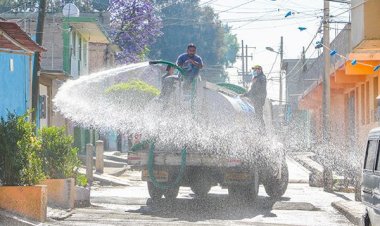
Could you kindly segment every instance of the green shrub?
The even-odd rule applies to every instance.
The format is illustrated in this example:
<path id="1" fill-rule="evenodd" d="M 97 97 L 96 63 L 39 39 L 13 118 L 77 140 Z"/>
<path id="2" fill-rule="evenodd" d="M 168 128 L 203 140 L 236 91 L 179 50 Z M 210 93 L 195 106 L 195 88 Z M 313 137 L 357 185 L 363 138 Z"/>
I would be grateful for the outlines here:
<path id="1" fill-rule="evenodd" d="M 86 176 L 82 174 L 79 174 L 79 172 L 76 176 L 76 185 L 80 186 L 85 187 L 88 185 L 88 181 Z"/>
<path id="2" fill-rule="evenodd" d="M 148 95 L 152 97 L 158 96 L 160 93 L 160 91 L 156 88 L 155 87 L 148 84 L 141 80 L 134 79 L 130 81 L 129 82 L 116 84 L 106 89 L 106 93 L 117 92 L 126 92 L 130 91 L 133 92 L 137 92 Z"/>
<path id="3" fill-rule="evenodd" d="M 160 92 L 157 88 L 140 80 L 134 79 L 128 82 L 116 84 L 107 88 L 104 92 L 113 100 L 115 100 L 120 103 L 126 104 L 137 107 L 137 109 L 141 108 L 148 102 L 152 99 L 160 94 Z"/>
<path id="4" fill-rule="evenodd" d="M 73 137 L 65 135 L 65 131 L 63 128 L 55 127 L 47 127 L 40 130 L 40 135 L 42 143 L 42 147 L 41 158 L 43 162 L 43 168 L 48 178 L 54 179 L 75 178 L 76 176 L 75 169 L 80 166 L 80 162 L 77 155 L 78 149 L 73 146 Z"/>
<path id="5" fill-rule="evenodd" d="M 41 159 L 39 157 L 41 150 L 41 142 L 33 133 L 35 126 L 26 120 L 27 114 L 21 116 L 17 116 L 14 114 L 9 113 L 7 119 L 1 118 L 0 121 L 0 183 L 3 185 L 13 186 L 30 185 L 38 184 L 45 177 L 43 172 Z"/>

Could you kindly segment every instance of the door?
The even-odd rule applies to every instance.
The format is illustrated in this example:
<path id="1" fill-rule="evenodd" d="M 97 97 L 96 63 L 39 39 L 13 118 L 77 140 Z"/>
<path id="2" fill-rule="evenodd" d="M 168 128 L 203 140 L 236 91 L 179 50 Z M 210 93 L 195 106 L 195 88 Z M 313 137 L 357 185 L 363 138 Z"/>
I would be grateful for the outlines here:
<path id="1" fill-rule="evenodd" d="M 355 120 L 356 116 L 355 115 L 355 94 L 356 93 L 352 92 L 349 94 L 348 101 L 348 115 L 347 120 L 349 121 L 345 124 L 348 125 L 348 132 L 349 142 L 351 147 L 355 147 L 356 145 L 357 136 L 356 135 Z"/>
<path id="2" fill-rule="evenodd" d="M 362 193 L 362 201 L 367 205 L 373 207 L 374 205 L 374 191 L 379 184 L 379 182 L 375 180 L 377 176 L 375 176 L 374 170 L 378 152 L 378 140 L 369 140 L 367 146 L 367 148 L 366 152 L 363 172 Z"/>
<path id="3" fill-rule="evenodd" d="M 71 75 L 73 78 L 77 78 L 79 77 L 79 73 L 80 53 L 80 45 L 78 36 L 76 32 L 74 30 L 71 34 L 70 42 L 71 44 L 71 51 L 70 55 L 71 63 L 70 65 L 71 69 Z"/>
<path id="4" fill-rule="evenodd" d="M 378 217 L 380 218 L 380 150 L 378 150 L 377 157 L 377 161 L 375 169 L 374 177 L 374 181 L 373 198 L 373 204 L 379 215 Z"/>

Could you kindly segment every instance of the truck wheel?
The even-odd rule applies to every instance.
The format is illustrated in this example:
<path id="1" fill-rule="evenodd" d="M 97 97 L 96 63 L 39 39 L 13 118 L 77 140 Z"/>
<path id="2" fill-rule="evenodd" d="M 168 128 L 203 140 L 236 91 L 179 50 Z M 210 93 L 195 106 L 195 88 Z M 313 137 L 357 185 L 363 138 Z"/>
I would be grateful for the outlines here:
<path id="1" fill-rule="evenodd" d="M 259 187 L 259 180 L 258 171 L 256 170 L 254 171 L 253 180 L 254 181 L 252 184 L 246 185 L 233 185 L 228 187 L 228 193 L 230 197 L 243 201 L 241 200 L 254 201 L 258 197 Z"/>
<path id="2" fill-rule="evenodd" d="M 288 168 L 286 162 L 282 162 L 281 174 L 281 178 L 277 178 L 276 174 L 269 174 L 265 180 L 263 180 L 263 184 L 266 192 L 271 198 L 278 199 L 285 193 L 288 185 L 289 176 L 288 173 Z"/>
<path id="3" fill-rule="evenodd" d="M 179 186 L 176 186 L 176 187 L 168 189 L 163 190 L 163 194 L 165 197 L 165 199 L 172 200 L 176 199 L 177 195 L 178 197 L 179 190 Z"/>
<path id="4" fill-rule="evenodd" d="M 206 197 L 212 186 L 211 181 L 211 179 L 207 173 L 203 172 L 197 172 L 194 176 L 191 186 L 190 186 L 195 195 L 202 198 Z"/>
<path id="5" fill-rule="evenodd" d="M 204 198 L 206 197 L 211 188 L 211 185 L 208 183 L 201 184 L 197 183 L 191 186 L 191 190 L 193 191 L 195 195 L 199 197 Z"/>
<path id="6" fill-rule="evenodd" d="M 155 201 L 160 200 L 164 192 L 165 191 L 159 188 L 155 187 L 153 183 L 148 181 L 147 183 L 148 189 L 149 194 L 152 200 Z"/>

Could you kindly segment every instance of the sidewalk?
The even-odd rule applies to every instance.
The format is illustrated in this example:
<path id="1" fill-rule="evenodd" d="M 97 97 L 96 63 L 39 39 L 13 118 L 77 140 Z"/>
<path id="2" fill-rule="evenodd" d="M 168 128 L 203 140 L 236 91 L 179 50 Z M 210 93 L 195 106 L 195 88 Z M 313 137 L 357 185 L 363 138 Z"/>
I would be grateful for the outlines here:
<path id="1" fill-rule="evenodd" d="M 356 225 L 360 225 L 361 219 L 365 212 L 365 206 L 361 202 L 357 202 L 349 199 L 347 200 L 343 200 L 332 202 L 331 205 L 333 207 L 346 217 L 349 221 Z M 314 180 L 310 182 L 312 186 L 318 185 L 321 178 L 318 178 L 322 175 L 323 167 L 312 159 L 313 153 L 307 152 L 302 153 L 294 153 L 292 157 L 294 158 L 296 162 L 308 169 L 310 173 L 315 174 L 309 178 Z M 340 176 L 334 175 L 335 178 L 339 179 Z M 336 193 L 338 197 L 340 193 Z"/>
<path id="2" fill-rule="evenodd" d="M 351 201 L 338 201 L 336 202 L 332 202 L 331 205 L 347 218 L 351 222 L 356 225 L 360 225 L 362 217 L 366 212 L 365 207 L 361 202 Z"/>

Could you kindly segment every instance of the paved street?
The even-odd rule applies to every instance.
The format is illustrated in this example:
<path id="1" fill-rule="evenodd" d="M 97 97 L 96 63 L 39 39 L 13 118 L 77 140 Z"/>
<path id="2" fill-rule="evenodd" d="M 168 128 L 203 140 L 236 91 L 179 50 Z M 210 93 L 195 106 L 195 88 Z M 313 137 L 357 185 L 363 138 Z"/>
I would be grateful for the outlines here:
<path id="1" fill-rule="evenodd" d="M 149 195 L 145 183 L 140 181 L 140 173 L 128 171 L 123 176 L 129 180 L 131 186 L 121 187 L 93 187 L 92 194 L 92 207 L 74 210 L 72 215 L 63 221 L 49 222 L 48 225 L 151 225 L 155 224 L 168 225 L 204 224 L 209 225 L 246 225 L 254 223 L 254 225 L 351 225 L 349 221 L 331 206 L 331 202 L 335 201 L 352 199 L 352 194 L 347 195 L 326 193 L 320 188 L 313 188 L 304 183 L 291 183 L 282 200 L 275 202 L 266 195 L 264 188 L 260 187 L 259 197 L 255 203 L 240 203 L 229 198 L 226 190 L 215 186 L 207 199 L 196 199 L 189 188 L 181 188 L 179 197 L 173 204 L 164 201 L 159 204 L 147 204 Z M 296 179 L 303 180 L 307 175 L 307 171 L 292 160 L 288 160 L 291 181 Z"/>

